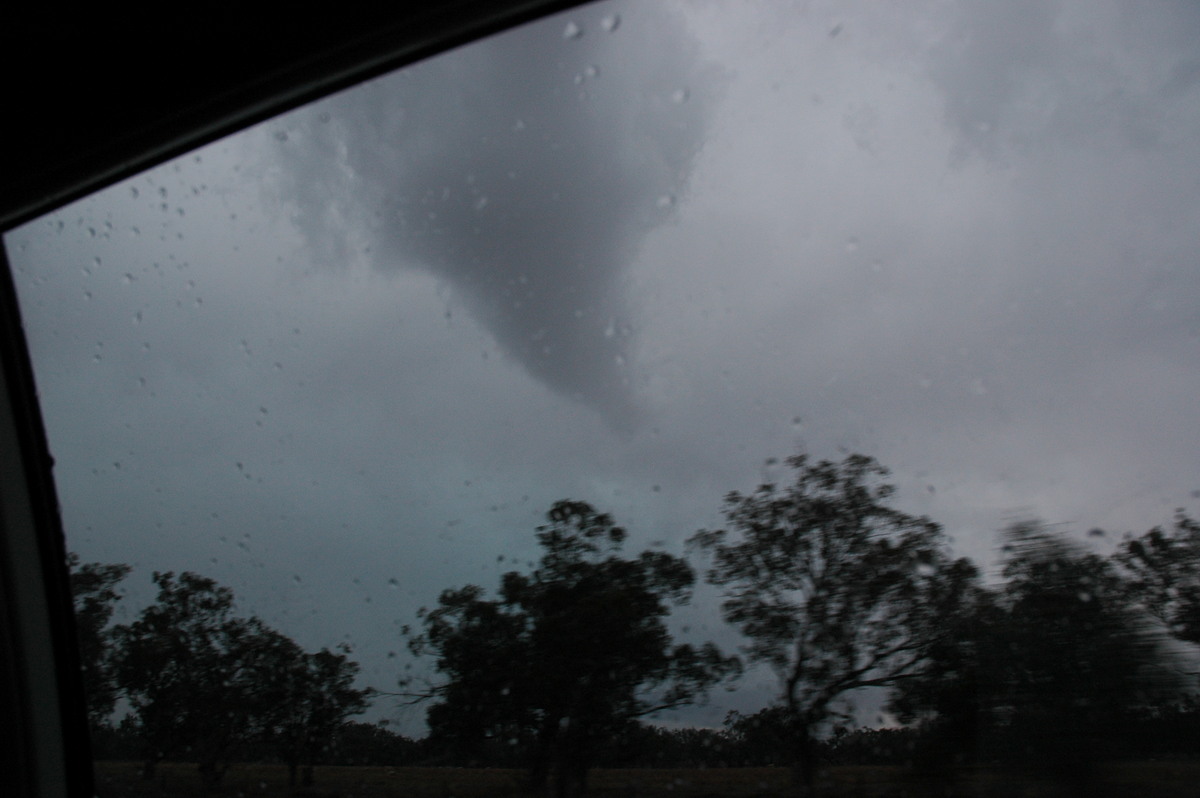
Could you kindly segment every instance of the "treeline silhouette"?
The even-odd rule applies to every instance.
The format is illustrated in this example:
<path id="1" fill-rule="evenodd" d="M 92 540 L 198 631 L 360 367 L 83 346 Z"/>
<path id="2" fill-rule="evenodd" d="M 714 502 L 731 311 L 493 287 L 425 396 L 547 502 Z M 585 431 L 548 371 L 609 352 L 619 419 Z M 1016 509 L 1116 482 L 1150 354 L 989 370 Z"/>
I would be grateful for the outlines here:
<path id="1" fill-rule="evenodd" d="M 535 532 L 543 555 L 528 571 L 504 573 L 494 596 L 476 584 L 447 589 L 403 631 L 413 655 L 431 658 L 438 680 L 401 680 L 406 701 L 427 704 L 428 737 L 418 741 L 349 718 L 364 711 L 374 691 L 353 687 L 358 670 L 347 649 L 309 653 L 258 619 L 235 616 L 232 592 L 197 574 L 155 573 L 159 599 L 129 624 L 110 624 L 125 566 L 70 562 L 97 756 L 142 760 L 148 776 L 161 759 L 196 761 L 203 784 L 214 787 L 233 760 L 287 762 L 292 779 L 311 783 L 315 763 L 525 767 L 531 791 L 583 792 L 589 768 L 789 766 L 797 783 L 813 793 L 822 766 L 893 765 L 949 775 L 960 766 L 1011 768 L 1085 788 L 1105 761 L 1196 755 L 1200 748 L 1195 646 L 1200 644 L 1200 524 L 1180 509 L 1172 526 L 1122 538 L 1107 554 L 1037 521 L 1018 522 L 1001 532 L 1001 580 L 986 585 L 976 564 L 954 555 L 940 525 L 895 509 L 887 470 L 863 454 L 816 462 L 802 453 L 788 459 L 792 481 L 725 496 L 725 529 L 699 531 L 689 542 L 692 556 L 704 558 L 706 581 L 723 590 L 722 617 L 745 636 L 741 659 L 708 644 L 676 643 L 668 626 L 671 608 L 688 602 L 697 574 L 686 558 L 655 550 L 625 556 L 626 530 L 585 502 L 560 500 Z M 650 721 L 659 712 L 703 701 L 714 687 L 734 688 L 745 663 L 768 666 L 778 677 L 778 699 L 754 713 L 731 713 L 719 728 L 665 728 Z M 855 728 L 854 699 L 865 687 L 883 691 L 895 728 Z M 120 698 L 128 713 L 114 726 L 111 719 Z"/>

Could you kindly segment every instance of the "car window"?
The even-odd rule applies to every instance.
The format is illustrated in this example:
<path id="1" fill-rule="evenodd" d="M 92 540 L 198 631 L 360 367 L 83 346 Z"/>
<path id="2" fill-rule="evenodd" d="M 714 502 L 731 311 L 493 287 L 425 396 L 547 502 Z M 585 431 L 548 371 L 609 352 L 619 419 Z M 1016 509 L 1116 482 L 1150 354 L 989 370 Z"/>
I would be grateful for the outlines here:
<path id="1" fill-rule="evenodd" d="M 788 790 L 793 778 L 841 794 L 868 783 L 888 790 L 921 778 L 940 785 L 1125 783 L 1174 795 L 1197 774 L 1195 680 L 1200 604 L 1196 399 L 1200 378 L 1196 209 L 1200 201 L 1199 17 L 1185 4 L 1141 8 L 1065 1 L 1033 4 L 878 4 L 596 3 L 482 40 L 298 109 L 122 182 L 5 234 L 52 452 L 76 598 L 100 783 L 116 793 L 145 776 L 168 791 L 253 786 L 282 794 L 289 780 L 415 792 L 619 788 L 625 778 L 651 791 Z"/>

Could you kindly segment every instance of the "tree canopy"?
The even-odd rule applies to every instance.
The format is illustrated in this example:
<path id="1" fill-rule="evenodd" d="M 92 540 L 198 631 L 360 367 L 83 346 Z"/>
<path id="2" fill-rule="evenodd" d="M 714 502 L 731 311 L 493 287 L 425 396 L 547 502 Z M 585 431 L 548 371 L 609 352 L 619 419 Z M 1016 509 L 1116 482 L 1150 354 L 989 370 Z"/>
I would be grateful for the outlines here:
<path id="1" fill-rule="evenodd" d="M 554 504 L 536 535 L 544 554 L 532 573 L 507 572 L 502 578 L 498 598 L 488 600 L 479 586 L 444 591 L 436 608 L 422 614 L 424 631 L 409 640 L 414 653 L 432 653 L 444 680 L 428 693 L 437 699 L 428 716 L 432 736 L 448 737 L 465 754 L 492 741 L 523 748 L 535 786 L 541 786 L 553 769 L 560 795 L 580 787 L 601 743 L 632 719 L 698 701 L 710 687 L 738 671 L 736 659 L 723 656 L 714 645 L 675 644 L 665 622 L 672 606 L 688 601 L 695 576 L 685 560 L 663 552 L 645 551 L 630 560 L 619 556 L 627 532 L 585 502 L 563 500 Z"/>
<path id="2" fill-rule="evenodd" d="M 205 786 L 218 784 L 234 755 L 253 742 L 276 741 L 294 773 L 297 763 L 309 764 L 346 716 L 363 711 L 366 693 L 350 687 L 357 667 L 343 655 L 323 651 L 309 656 L 293 641 L 256 618 L 236 617 L 232 591 L 196 573 L 156 573 L 152 576 L 159 590 L 156 602 L 145 608 L 134 622 L 114 628 L 114 678 L 131 705 L 133 730 L 143 742 L 147 776 L 161 758 L 185 754 L 197 764 Z"/>
<path id="3" fill-rule="evenodd" d="M 811 788 L 814 776 L 816 735 L 821 725 L 837 715 L 852 691 L 867 687 L 887 687 L 917 675 L 928 665 L 931 647 L 941 634 L 940 619 L 955 606 L 977 573 L 967 560 L 950 560 L 940 527 L 926 518 L 911 516 L 889 506 L 894 487 L 881 481 L 889 472 L 868 456 L 852 454 L 840 462 L 812 461 L 803 453 L 787 459 L 795 478 L 790 485 L 761 484 L 752 494 L 729 493 L 724 504 L 729 530 L 701 531 L 691 540 L 713 555 L 708 581 L 725 589 L 723 616 L 746 636 L 748 657 L 773 667 L 781 682 L 780 701 L 793 742 L 796 776 Z"/>

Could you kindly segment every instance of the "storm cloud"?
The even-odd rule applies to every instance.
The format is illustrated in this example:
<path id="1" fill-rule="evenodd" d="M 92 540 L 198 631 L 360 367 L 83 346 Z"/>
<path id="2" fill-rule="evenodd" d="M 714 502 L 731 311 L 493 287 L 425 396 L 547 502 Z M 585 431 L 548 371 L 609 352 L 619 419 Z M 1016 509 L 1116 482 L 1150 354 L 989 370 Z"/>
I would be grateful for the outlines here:
<path id="1" fill-rule="evenodd" d="M 636 341 L 623 278 L 646 234 L 674 217 L 704 140 L 719 73 L 703 61 L 681 14 L 660 4 L 640 4 L 620 10 L 595 8 L 522 28 L 337 97 L 293 122 L 283 160 L 285 195 L 296 205 L 298 226 L 331 266 L 362 257 L 381 270 L 425 269 L 451 288 L 455 297 L 492 335 L 505 352 L 550 389 L 599 409 L 613 426 L 628 429 L 637 416 L 628 367 L 635 355 Z"/>
<path id="2" fill-rule="evenodd" d="M 231 586 L 252 610 L 311 647 L 352 642 L 368 682 L 387 690 L 409 663 L 398 630 L 449 586 L 495 587 L 500 574 L 537 556 L 533 531 L 555 499 L 587 500 L 629 527 L 631 551 L 654 544 L 676 552 L 696 529 L 721 525 L 721 496 L 785 476 L 779 460 L 801 448 L 818 458 L 862 451 L 893 469 L 898 507 L 942 522 L 962 555 L 993 562 L 997 530 L 1018 515 L 1113 534 L 1085 539 L 1101 550 L 1125 531 L 1144 531 L 1200 499 L 1200 265 L 1200 19 L 1190 2 L 812 3 L 611 3 L 584 8 L 431 60 L 292 113 L 100 193 L 7 235 L 53 454 L 68 542 L 84 559 L 135 564 L 128 612 L 150 596 L 149 571 L 194 569 Z M 720 596 L 702 590 L 678 624 L 733 650 L 740 640 L 719 618 Z M 738 692 L 686 716 L 718 724 L 726 709 L 758 710 L 776 691 L 770 673 L 750 675 Z"/>

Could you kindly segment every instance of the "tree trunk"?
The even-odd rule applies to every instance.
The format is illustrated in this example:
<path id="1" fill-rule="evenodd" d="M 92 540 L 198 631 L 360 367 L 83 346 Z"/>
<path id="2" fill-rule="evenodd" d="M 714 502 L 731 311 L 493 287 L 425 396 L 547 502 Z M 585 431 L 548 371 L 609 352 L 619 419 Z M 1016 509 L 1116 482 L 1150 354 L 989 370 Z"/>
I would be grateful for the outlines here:
<path id="1" fill-rule="evenodd" d="M 796 759 L 792 769 L 792 779 L 793 785 L 801 790 L 801 794 L 813 798 L 817 795 L 816 777 L 817 773 L 817 747 L 810 730 L 806 728 L 800 732 L 796 747 Z"/>

